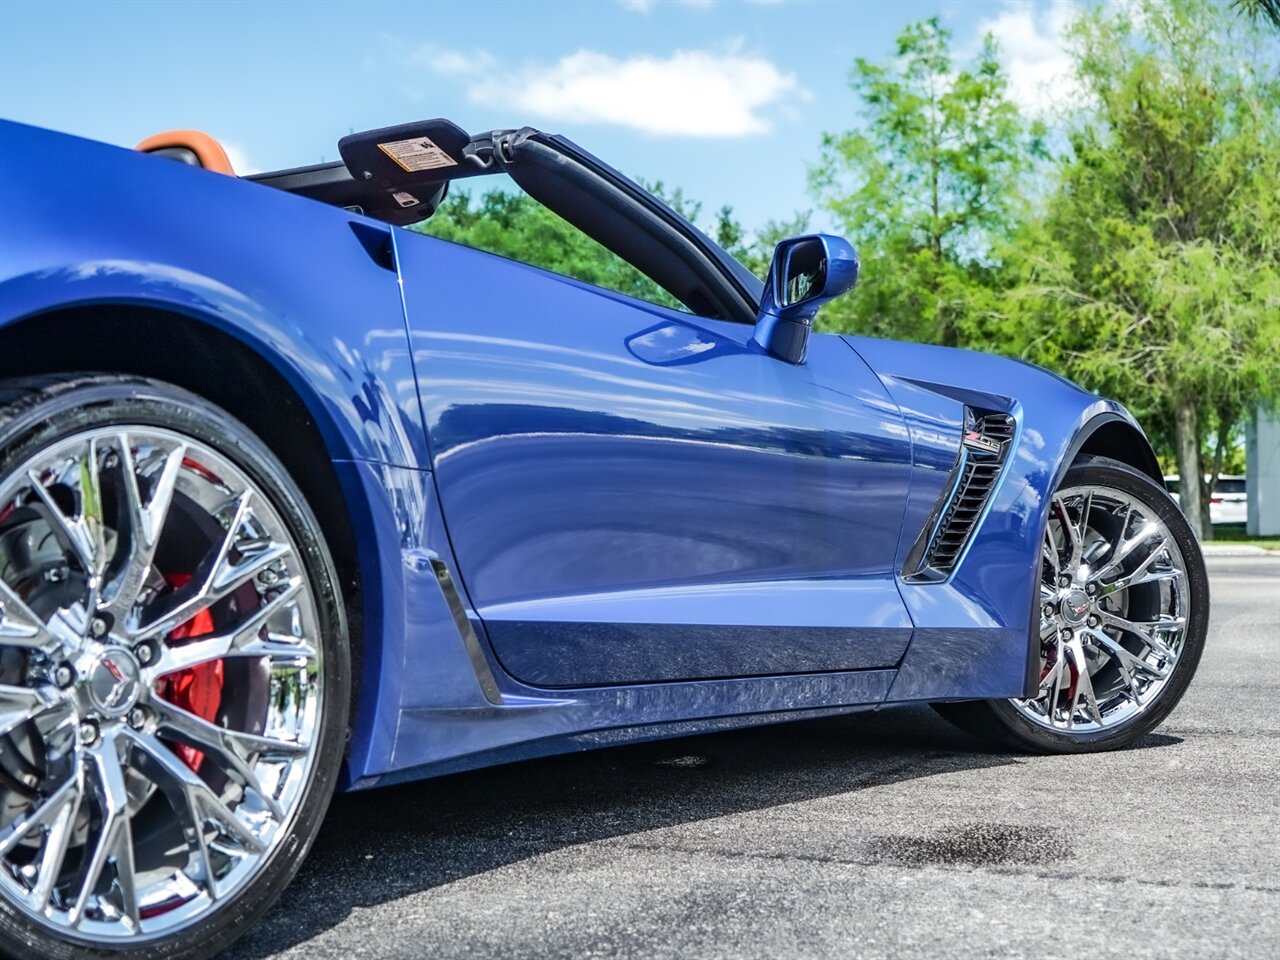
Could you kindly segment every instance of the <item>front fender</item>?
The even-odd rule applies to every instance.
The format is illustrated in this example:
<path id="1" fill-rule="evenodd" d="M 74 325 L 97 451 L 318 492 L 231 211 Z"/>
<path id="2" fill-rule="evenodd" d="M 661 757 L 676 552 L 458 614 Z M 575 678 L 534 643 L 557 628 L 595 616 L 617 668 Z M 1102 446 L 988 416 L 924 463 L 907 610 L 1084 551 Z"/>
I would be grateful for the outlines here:
<path id="1" fill-rule="evenodd" d="M 959 448 L 959 428 L 965 404 L 1009 413 L 1017 423 L 1013 446 L 985 513 L 952 575 L 940 582 L 913 582 L 901 577 L 898 585 L 916 628 L 887 701 L 906 701 L 1020 697 L 1027 694 L 1029 678 L 1039 662 L 1030 627 L 1036 606 L 1041 544 L 1054 491 L 1072 460 L 1104 439 L 1115 442 L 1107 431 L 1124 430 L 1141 439 L 1140 460 L 1155 459 L 1132 416 L 1117 402 L 1100 398 L 1043 369 L 994 355 L 851 336 L 845 339 L 873 368 L 906 417 L 913 442 L 913 477 L 902 550 L 919 536 L 924 517 L 945 491 L 945 478 Z"/>

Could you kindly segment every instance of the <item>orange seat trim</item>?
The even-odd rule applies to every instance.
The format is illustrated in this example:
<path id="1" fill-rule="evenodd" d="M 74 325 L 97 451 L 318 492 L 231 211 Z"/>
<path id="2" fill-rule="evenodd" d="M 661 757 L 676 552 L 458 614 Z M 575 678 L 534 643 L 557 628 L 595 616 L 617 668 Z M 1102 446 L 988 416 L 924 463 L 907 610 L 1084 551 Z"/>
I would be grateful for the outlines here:
<path id="1" fill-rule="evenodd" d="M 144 152 L 176 147 L 190 149 L 196 156 L 203 168 L 235 177 L 235 173 L 225 150 L 213 137 L 199 131 L 191 130 L 172 130 L 150 136 L 139 143 L 135 149 Z"/>

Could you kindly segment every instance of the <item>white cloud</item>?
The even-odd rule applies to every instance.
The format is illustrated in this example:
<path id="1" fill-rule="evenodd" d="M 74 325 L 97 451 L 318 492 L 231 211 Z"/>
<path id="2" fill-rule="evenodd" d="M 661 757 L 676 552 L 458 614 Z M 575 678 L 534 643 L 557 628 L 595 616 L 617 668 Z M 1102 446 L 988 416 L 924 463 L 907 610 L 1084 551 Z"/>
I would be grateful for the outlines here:
<path id="1" fill-rule="evenodd" d="M 677 51 L 666 57 L 640 56 L 621 58 L 583 49 L 548 65 L 530 63 L 520 68 L 501 71 L 480 68 L 493 65 L 494 57 L 481 50 L 467 56 L 455 51 L 424 49 L 413 58 L 438 74 L 466 79 L 471 102 L 512 111 L 516 124 L 530 117 L 570 123 L 609 123 L 653 134 L 705 137 L 737 137 L 768 132 L 772 125 L 764 110 L 788 98 L 808 99 L 809 95 L 793 74 L 780 71 L 770 60 L 742 53 L 740 41 L 720 52 L 701 50 Z"/>
<path id="2" fill-rule="evenodd" d="M 238 145 L 223 141 L 222 146 L 235 173 L 240 176 L 245 176 L 262 172 L 261 168 L 251 162 L 246 152 Z"/>
<path id="3" fill-rule="evenodd" d="M 1077 99 L 1079 87 L 1072 70 L 1072 61 L 1065 47 L 1065 33 L 1080 11 L 1071 0 L 1053 0 L 1045 5 L 1023 0 L 1006 0 L 1003 9 L 993 17 L 986 18 L 979 24 L 978 34 L 993 34 L 1000 45 L 1000 57 L 1008 73 L 1010 98 L 1031 115 L 1042 116 Z"/>
<path id="4" fill-rule="evenodd" d="M 662 0 L 618 0 L 621 6 L 627 10 L 643 14 L 651 13 Z M 702 9 L 709 9 L 715 5 L 716 0 L 666 0 L 667 4 Z M 756 2 L 775 2 L 775 0 L 756 0 Z"/>

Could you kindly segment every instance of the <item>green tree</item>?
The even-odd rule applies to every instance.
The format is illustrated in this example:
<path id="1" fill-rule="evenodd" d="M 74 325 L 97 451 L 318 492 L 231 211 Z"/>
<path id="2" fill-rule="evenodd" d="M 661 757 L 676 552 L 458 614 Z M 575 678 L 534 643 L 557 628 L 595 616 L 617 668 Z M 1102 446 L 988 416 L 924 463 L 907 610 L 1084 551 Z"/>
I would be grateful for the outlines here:
<path id="1" fill-rule="evenodd" d="M 810 213 L 800 212 L 790 218 L 783 220 L 769 220 L 756 232 L 752 242 L 724 247 L 731 253 L 753 273 L 760 278 L 764 279 L 772 260 L 775 247 L 781 240 L 810 233 Z"/>
<path id="2" fill-rule="evenodd" d="M 1202 537 L 1213 535 L 1207 514 L 1211 482 L 1251 406 L 1280 392 L 1280 95 L 1274 57 L 1265 54 L 1252 29 L 1209 0 L 1145 1 L 1139 9 L 1098 7 L 1078 20 L 1071 37 L 1085 108 L 1069 122 L 1060 179 L 1041 219 L 1028 225 L 1020 238 L 1025 281 L 1009 297 L 1010 315 L 1020 320 L 1026 355 L 1127 403 L 1156 432 L 1171 438 L 1185 512 Z"/>
<path id="3" fill-rule="evenodd" d="M 414 227 L 419 232 L 477 248 L 673 309 L 687 309 L 649 278 L 529 196 L 516 190 L 499 187 L 478 193 L 461 189 L 449 197 L 431 219 Z M 807 230 L 807 214 L 782 222 L 771 221 L 753 238 L 734 216 L 732 208 L 726 206 L 717 211 L 714 222 L 706 226 L 706 233 L 754 272 L 763 277 L 778 240 Z M 688 221 L 698 224 L 702 209 L 701 203 L 686 197 L 681 188 L 669 189 L 661 181 L 646 183 L 641 184 Z"/>
<path id="4" fill-rule="evenodd" d="M 996 249 L 1014 228 L 1020 206 L 1018 182 L 1043 150 L 1039 125 L 1028 124 L 1008 97 L 994 39 L 987 36 L 973 64 L 956 71 L 950 49 L 950 35 L 935 18 L 911 25 L 898 38 L 896 52 L 885 66 L 857 59 L 849 83 L 862 102 L 861 127 L 823 137 L 821 160 L 810 172 L 811 188 L 822 206 L 857 244 L 864 265 L 857 295 L 837 301 L 823 311 L 826 326 L 958 346 L 992 308 L 1002 272 Z"/>
<path id="5" fill-rule="evenodd" d="M 1233 0 L 1233 8 L 1245 15 L 1255 22 L 1265 20 L 1277 29 L 1280 29 L 1280 0 Z"/>
<path id="6" fill-rule="evenodd" d="M 672 296 L 636 269 L 526 194 L 502 189 L 491 189 L 479 195 L 466 191 L 458 191 L 446 200 L 431 219 L 414 227 L 420 232 L 490 252 L 644 300 L 677 309 L 684 309 Z M 683 196 L 677 190 L 674 200 L 683 205 Z"/>

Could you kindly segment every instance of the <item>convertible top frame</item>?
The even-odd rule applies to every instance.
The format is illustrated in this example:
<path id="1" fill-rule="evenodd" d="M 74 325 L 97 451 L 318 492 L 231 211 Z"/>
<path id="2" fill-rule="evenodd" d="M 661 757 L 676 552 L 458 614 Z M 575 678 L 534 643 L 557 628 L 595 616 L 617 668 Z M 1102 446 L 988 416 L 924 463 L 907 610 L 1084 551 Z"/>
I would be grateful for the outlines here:
<path id="1" fill-rule="evenodd" d="M 697 315 L 754 324 L 763 288 L 760 281 L 706 235 L 641 186 L 565 138 L 530 128 L 498 130 L 471 137 L 447 120 L 437 119 L 350 135 L 339 142 L 343 161 L 254 175 L 246 179 L 360 213 L 393 225 L 407 226 L 430 218 L 443 200 L 452 180 L 505 172 L 527 194 L 642 272 Z"/>

